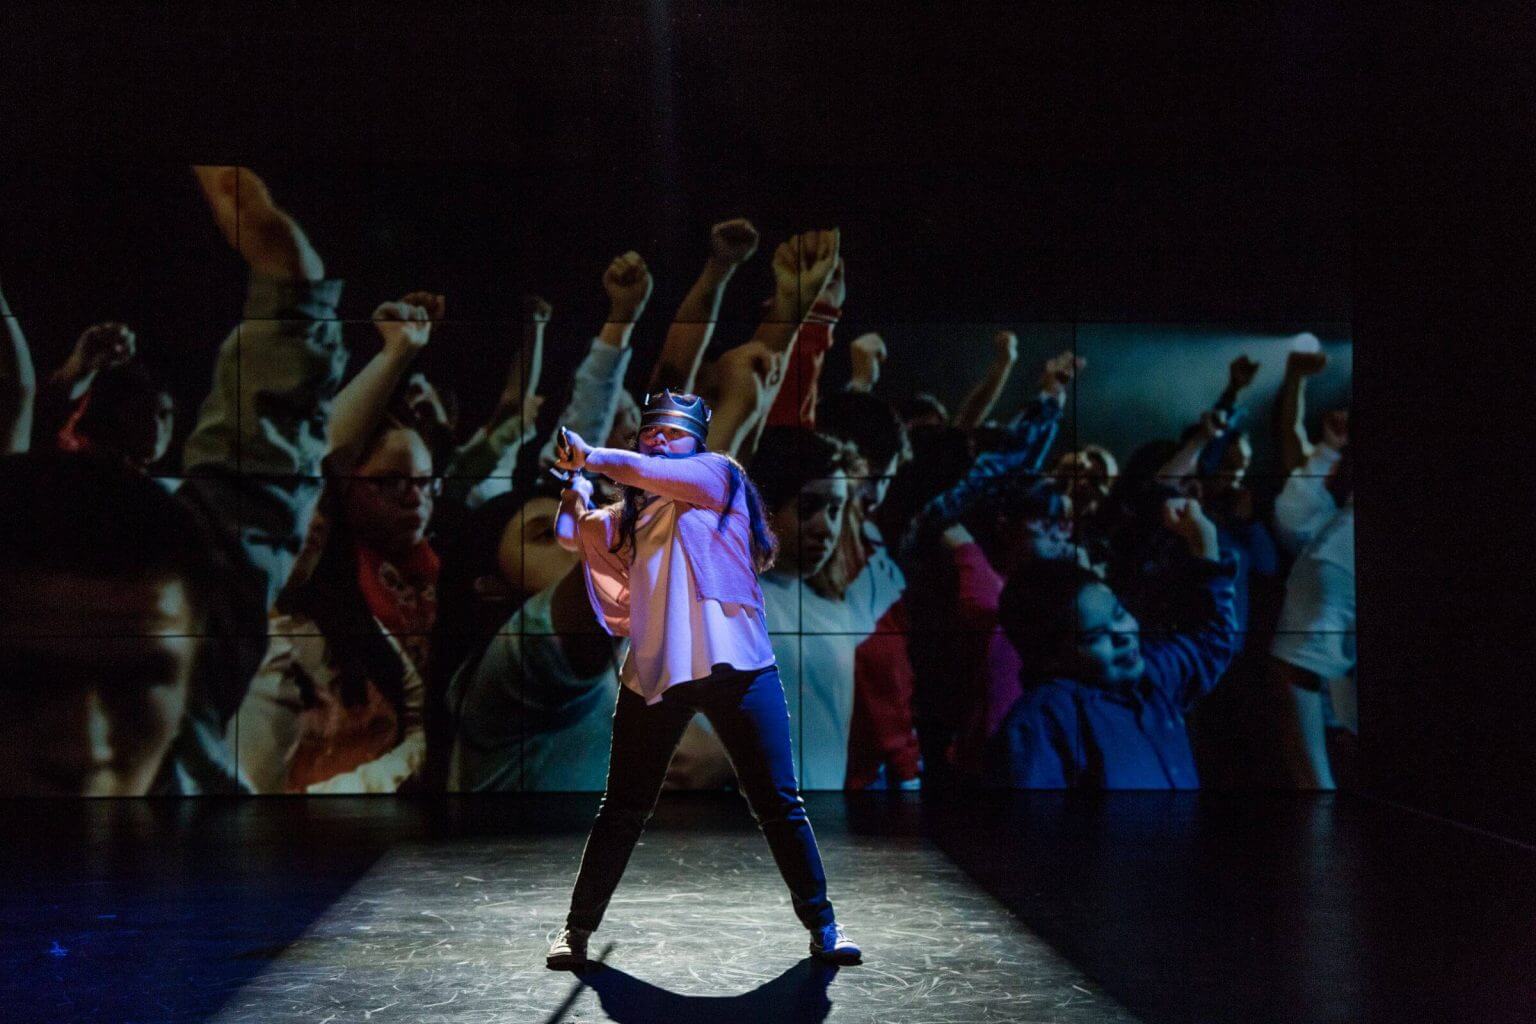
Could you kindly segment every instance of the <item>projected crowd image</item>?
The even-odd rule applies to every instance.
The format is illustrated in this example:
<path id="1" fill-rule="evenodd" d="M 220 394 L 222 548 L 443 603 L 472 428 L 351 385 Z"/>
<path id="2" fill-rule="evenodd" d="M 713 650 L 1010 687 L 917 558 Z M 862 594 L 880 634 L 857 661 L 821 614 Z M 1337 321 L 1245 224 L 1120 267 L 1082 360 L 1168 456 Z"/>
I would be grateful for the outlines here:
<path id="1" fill-rule="evenodd" d="M 1356 718 L 1351 335 L 1345 323 L 1169 324 L 967 318 L 965 294 L 946 297 L 957 318 L 920 323 L 867 304 L 883 257 L 857 245 L 857 227 L 810 223 L 774 231 L 737 216 L 703 228 L 678 251 L 592 251 L 585 277 L 519 284 L 493 313 L 466 308 L 428 250 L 388 290 L 361 296 L 306 217 L 304 195 L 247 167 L 178 169 L 187 194 L 175 230 L 208 235 L 208 281 L 186 283 L 222 322 L 169 329 L 133 291 L 137 267 L 103 268 L 99 303 L 48 304 L 44 276 L 0 263 L 0 434 L 8 444 L 0 480 L 0 795 L 315 794 L 604 790 L 619 695 L 670 653 L 629 635 L 639 616 L 689 615 L 673 598 L 694 588 L 725 616 L 761 616 L 785 692 L 798 781 L 805 790 L 1331 788 L 1351 771 Z M 720 522 L 642 569 L 635 553 L 666 510 L 628 485 L 609 449 L 679 460 L 721 455 L 727 498 L 696 497 Z M 665 775 L 669 789 L 734 789 L 733 763 L 705 714 L 686 724 Z M 698 398 L 706 409 L 693 448 L 646 450 L 643 413 Z M 737 514 L 756 555 L 756 587 L 727 593 L 714 545 Z M 672 574 L 648 607 L 627 605 L 629 572 Z M 361 248 L 390 241 L 374 221 Z"/>

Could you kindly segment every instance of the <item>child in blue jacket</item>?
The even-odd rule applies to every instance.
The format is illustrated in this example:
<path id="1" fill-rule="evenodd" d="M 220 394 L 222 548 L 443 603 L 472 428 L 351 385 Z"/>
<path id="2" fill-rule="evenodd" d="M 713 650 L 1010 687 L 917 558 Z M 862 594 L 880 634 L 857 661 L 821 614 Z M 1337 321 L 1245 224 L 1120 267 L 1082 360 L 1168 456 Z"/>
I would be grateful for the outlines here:
<path id="1" fill-rule="evenodd" d="M 1069 561 L 1033 563 L 1009 579 L 1000 598 L 999 622 L 1021 655 L 1025 693 L 1014 705 L 987 752 L 988 777 L 1015 788 L 1198 789 L 1198 776 L 1183 714 L 1215 686 L 1230 663 L 1237 646 L 1232 555 L 1220 553 L 1215 527 L 1193 499 L 1169 499 L 1162 509 L 1163 525 L 1183 541 L 1190 554 L 1169 584 L 1189 588 L 1202 610 L 1200 621 L 1187 632 L 1143 638 L 1138 623 L 1099 576 Z"/>

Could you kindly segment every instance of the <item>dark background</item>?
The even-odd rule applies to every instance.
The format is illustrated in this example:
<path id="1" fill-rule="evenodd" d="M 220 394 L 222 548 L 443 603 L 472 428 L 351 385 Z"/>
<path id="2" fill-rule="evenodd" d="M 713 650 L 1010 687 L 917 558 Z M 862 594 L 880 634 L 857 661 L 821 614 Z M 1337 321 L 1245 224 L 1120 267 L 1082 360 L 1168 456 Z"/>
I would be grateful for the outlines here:
<path id="1" fill-rule="evenodd" d="M 1121 4 L 1088 15 L 1062 5 L 721 4 L 649 3 L 456 8 L 439 5 L 9 6 L 0 17 L 0 136 L 4 141 L 0 268 L 47 361 L 82 319 L 77 295 L 212 348 L 229 323 L 197 324 L 188 288 L 237 302 L 239 284 L 196 210 L 185 162 L 247 162 L 263 170 L 349 286 L 346 314 L 361 316 L 398 281 L 370 282 L 371 246 L 391 257 L 440 249 L 435 231 L 462 240 L 462 262 L 422 265 L 456 284 L 454 315 L 495 320 L 521 288 L 544 288 L 571 322 L 601 315 L 595 260 L 632 246 L 686 266 L 710 221 L 747 212 L 773 241 L 789 230 L 836 223 L 849 230 L 850 298 L 892 323 L 1053 320 L 1353 322 L 1355 435 L 1360 448 L 1359 543 L 1362 744 L 1371 792 L 1528 841 L 1536 840 L 1536 635 L 1531 393 L 1532 135 L 1536 79 L 1529 8 L 1406 5 L 1385 16 L 1308 3 L 1229 12 Z M 425 164 L 505 205 L 497 218 L 382 230 L 401 164 Z M 163 282 L 145 290 L 115 247 L 62 253 L 47 244 L 58 218 L 100 219 L 103 239 L 138 235 Z M 60 176 L 79 185 L 78 204 L 18 203 L 30 184 Z M 669 311 L 693 267 L 669 271 L 653 308 Z M 114 203 L 124 177 L 157 195 L 153 202 Z M 734 290 L 728 318 L 751 316 L 750 276 Z M 162 203 L 182 213 L 167 219 L 136 213 Z M 91 189 L 83 163 L 111 168 Z"/>

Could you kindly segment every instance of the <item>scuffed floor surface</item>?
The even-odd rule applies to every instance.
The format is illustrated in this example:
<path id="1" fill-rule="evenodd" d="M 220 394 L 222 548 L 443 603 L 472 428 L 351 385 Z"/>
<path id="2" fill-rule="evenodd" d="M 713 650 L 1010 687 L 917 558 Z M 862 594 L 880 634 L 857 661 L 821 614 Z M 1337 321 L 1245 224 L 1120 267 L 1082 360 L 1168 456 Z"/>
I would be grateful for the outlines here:
<path id="1" fill-rule="evenodd" d="M 666 830 L 643 840 L 591 949 L 610 966 L 576 977 L 544 968 L 544 949 L 562 920 L 581 847 L 579 837 L 417 844 L 392 850 L 304 934 L 232 998 L 216 1021 L 256 1024 L 366 1020 L 489 1024 L 509 1021 L 828 1022 L 942 1024 L 978 1021 L 1100 1022 L 1131 1019 L 944 858 L 921 841 L 841 838 L 825 842 L 824 859 L 844 924 L 866 950 L 866 964 L 833 970 L 808 959 L 806 934 L 791 913 L 786 891 L 758 833 Z"/>
<path id="2" fill-rule="evenodd" d="M 866 965 L 832 970 L 813 961 L 765 844 L 735 795 L 666 796 L 592 945 L 607 966 L 578 976 L 544 968 L 545 947 L 561 924 L 596 796 L 5 802 L 0 866 L 0 1023 L 251 1024 L 646 1022 L 945 1024 L 1009 1022 L 1189 1024 L 1535 1020 L 1536 856 L 1530 850 L 1361 799 L 1130 793 L 1096 798 L 1043 794 L 808 796 L 840 920 L 866 951 Z"/>

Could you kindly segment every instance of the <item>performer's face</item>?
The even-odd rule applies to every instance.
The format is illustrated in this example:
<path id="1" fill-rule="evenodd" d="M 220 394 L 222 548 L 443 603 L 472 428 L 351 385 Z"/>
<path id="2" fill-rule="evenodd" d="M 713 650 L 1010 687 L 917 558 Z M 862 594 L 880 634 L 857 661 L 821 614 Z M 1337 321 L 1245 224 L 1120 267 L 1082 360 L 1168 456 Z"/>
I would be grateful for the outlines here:
<path id="1" fill-rule="evenodd" d="M 640 430 L 637 440 L 637 450 L 644 454 L 652 455 L 665 454 L 687 454 L 697 450 L 698 442 L 694 436 L 677 427 L 653 424 Z"/>

